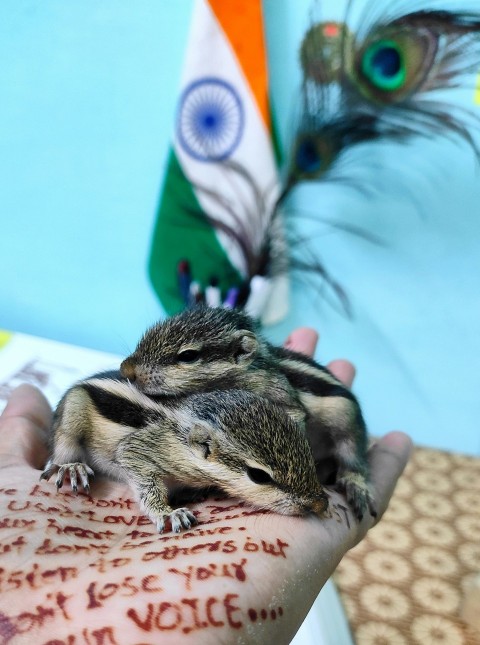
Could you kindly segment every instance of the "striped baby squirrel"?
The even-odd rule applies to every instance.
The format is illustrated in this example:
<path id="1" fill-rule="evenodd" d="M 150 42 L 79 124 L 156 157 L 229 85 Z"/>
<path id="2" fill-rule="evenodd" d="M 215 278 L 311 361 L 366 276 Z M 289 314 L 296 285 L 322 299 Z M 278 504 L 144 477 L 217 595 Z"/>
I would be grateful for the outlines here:
<path id="1" fill-rule="evenodd" d="M 311 450 L 300 426 L 292 421 L 279 406 L 250 392 L 234 389 L 193 394 L 185 397 L 150 397 L 116 373 L 109 372 L 81 381 L 66 392 L 55 412 L 51 436 L 51 456 L 40 479 L 48 479 L 56 474 L 57 489 L 61 487 L 67 474 L 73 491 L 77 492 L 80 484 L 89 493 L 89 479 L 93 474 L 92 468 L 114 478 L 129 483 L 145 512 L 155 524 L 159 532 L 164 532 L 168 520 L 173 531 L 178 532 L 198 522 L 189 508 L 172 508 L 168 502 L 168 491 L 175 484 L 204 489 L 212 486 L 244 500 L 256 507 L 293 515 L 322 514 L 328 509 L 328 497 L 318 482 Z"/>
<path id="2" fill-rule="evenodd" d="M 330 451 L 336 465 L 335 486 L 345 494 L 358 519 L 362 518 L 367 508 L 373 516 L 376 512 L 368 482 L 367 433 L 360 407 L 354 395 L 324 367 L 304 355 L 270 344 L 261 334 L 256 322 L 241 311 L 222 308 L 197 307 L 185 311 L 153 326 L 146 332 L 131 355 L 122 362 L 120 369 L 122 375 L 148 396 L 183 396 L 195 392 L 209 392 L 217 390 L 240 389 L 252 392 L 282 406 L 296 422 L 304 426 L 316 461 L 320 463 L 327 455 L 325 451 Z"/>

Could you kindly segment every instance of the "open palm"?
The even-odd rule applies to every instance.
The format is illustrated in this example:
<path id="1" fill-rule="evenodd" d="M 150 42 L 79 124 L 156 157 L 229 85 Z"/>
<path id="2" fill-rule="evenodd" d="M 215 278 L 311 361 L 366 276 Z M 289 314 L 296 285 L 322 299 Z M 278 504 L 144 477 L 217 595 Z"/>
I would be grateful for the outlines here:
<path id="1" fill-rule="evenodd" d="M 140 513 L 128 486 L 106 481 L 95 482 L 90 496 L 55 490 L 55 485 L 38 481 L 46 456 L 45 438 L 51 412 L 43 396 L 31 386 L 21 386 L 14 394 L 0 420 L 0 566 L 0 643 L 108 645 L 189 642 L 290 642 L 319 591 L 346 552 L 363 537 L 375 520 L 368 516 L 358 525 L 342 496 L 331 491 L 330 517 L 295 518 L 257 511 L 237 500 L 212 498 L 191 506 L 200 524 L 179 535 L 157 534 L 151 521 Z M 410 441 L 401 433 L 390 433 L 371 449 L 372 482 L 381 516 L 410 452 Z M 288 346 L 312 354 L 316 338 L 313 331 L 304 329 L 292 334 Z M 337 361 L 329 367 L 348 385 L 354 375 L 350 364 Z"/>

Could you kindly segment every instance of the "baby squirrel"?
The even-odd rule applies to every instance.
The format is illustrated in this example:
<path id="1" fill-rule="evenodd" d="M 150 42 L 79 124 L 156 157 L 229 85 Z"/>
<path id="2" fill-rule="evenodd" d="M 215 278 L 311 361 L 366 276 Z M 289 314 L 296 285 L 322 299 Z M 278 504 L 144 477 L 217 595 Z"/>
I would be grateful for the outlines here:
<path id="1" fill-rule="evenodd" d="M 57 489 L 61 487 L 68 472 L 72 490 L 76 492 L 80 483 L 88 493 L 92 468 L 117 479 L 129 483 L 145 512 L 155 524 L 159 532 L 163 532 L 168 519 L 174 533 L 198 523 L 189 508 L 171 508 L 168 503 L 168 490 L 175 483 L 203 489 L 212 486 L 247 501 L 257 508 L 270 509 L 284 514 L 303 515 L 309 513 L 323 514 L 328 509 L 328 497 L 318 481 L 311 449 L 300 426 L 291 420 L 279 406 L 248 391 L 233 389 L 194 394 L 181 398 L 165 396 L 153 399 L 116 373 L 109 372 L 81 381 L 66 392 L 55 413 L 51 437 L 51 456 L 40 478 L 48 480 L 55 473 Z"/>
<path id="2" fill-rule="evenodd" d="M 327 442 L 336 465 L 335 487 L 344 492 L 359 521 L 368 509 L 372 515 L 376 513 L 368 482 L 367 433 L 360 407 L 354 395 L 324 367 L 302 354 L 272 345 L 261 334 L 256 322 L 241 311 L 222 308 L 197 307 L 185 311 L 153 326 L 146 332 L 131 355 L 122 362 L 120 369 L 122 375 L 148 396 L 181 396 L 193 393 L 233 389 L 246 390 L 282 406 L 296 422 L 304 426 L 317 463 L 325 458 L 324 447 Z M 266 431 L 259 426 L 258 433 Z"/>

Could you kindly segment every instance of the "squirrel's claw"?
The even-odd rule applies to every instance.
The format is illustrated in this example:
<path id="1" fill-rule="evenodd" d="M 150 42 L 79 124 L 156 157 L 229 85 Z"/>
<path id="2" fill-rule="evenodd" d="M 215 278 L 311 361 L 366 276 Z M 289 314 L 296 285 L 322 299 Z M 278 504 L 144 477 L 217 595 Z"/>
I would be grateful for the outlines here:
<path id="1" fill-rule="evenodd" d="M 40 476 L 40 480 L 44 479 L 48 481 L 52 475 L 57 474 L 55 482 L 57 491 L 63 486 L 66 473 L 68 472 L 72 491 L 77 495 L 78 489 L 78 479 L 80 479 L 81 484 L 86 493 L 89 494 L 90 490 L 89 481 L 89 477 L 94 477 L 94 472 L 87 464 L 80 462 L 76 462 L 58 465 L 50 461 L 46 465 L 45 469 Z"/>
<path id="2" fill-rule="evenodd" d="M 188 529 L 197 524 L 198 522 L 194 514 L 187 508 L 178 508 L 169 513 L 163 515 L 159 518 L 156 519 L 156 526 L 159 533 L 163 533 L 165 529 L 166 521 L 168 518 L 170 521 L 172 533 L 180 533 L 183 528 Z"/>
<path id="3" fill-rule="evenodd" d="M 377 516 L 376 506 L 370 491 L 369 485 L 364 476 L 359 473 L 353 472 L 348 472 L 335 483 L 335 488 L 345 494 L 348 503 L 352 509 L 357 520 L 361 522 L 367 509 L 373 517 Z"/>
<path id="4" fill-rule="evenodd" d="M 57 473 L 59 469 L 58 465 L 49 460 L 45 466 L 44 470 L 41 474 L 40 476 L 40 480 L 46 480 L 48 481 L 52 475 Z"/>

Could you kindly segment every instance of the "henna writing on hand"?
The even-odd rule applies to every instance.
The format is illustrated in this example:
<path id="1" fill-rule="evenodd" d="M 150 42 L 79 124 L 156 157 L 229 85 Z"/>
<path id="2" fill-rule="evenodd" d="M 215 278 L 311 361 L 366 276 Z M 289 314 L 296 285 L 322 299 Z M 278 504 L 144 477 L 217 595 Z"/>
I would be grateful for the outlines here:
<path id="1" fill-rule="evenodd" d="M 266 608 L 243 604 L 238 585 L 248 582 L 252 557 L 287 559 L 289 544 L 281 537 L 262 539 L 247 532 L 246 526 L 238 525 L 242 518 L 265 513 L 249 508 L 245 503 L 228 500 L 213 500 L 200 508 L 206 522 L 179 535 L 159 535 L 154 532 L 149 519 L 141 514 L 134 501 L 126 498 L 111 500 L 67 493 L 58 498 L 54 493 L 35 485 L 22 494 L 15 488 L 5 488 L 0 491 L 3 509 L 0 524 L 0 552 L 18 556 L 10 560 L 18 565 L 0 567 L 0 593 L 35 592 L 33 607 L 25 611 L 0 614 L 0 642 L 6 643 L 24 634 L 44 634 L 53 629 L 64 635 L 64 627 L 78 619 L 78 605 L 92 615 L 110 608 L 135 628 L 152 635 L 176 631 L 186 634 L 199 630 L 222 629 L 239 630 L 255 621 L 276 620 L 283 615 L 282 607 Z M 92 630 L 85 628 L 44 642 L 49 645 L 116 645 L 121 639 L 111 625 Z M 164 566 L 151 573 L 147 568 L 150 562 L 163 562 Z M 214 585 L 219 579 L 227 586 L 219 596 Z M 189 595 L 178 596 L 178 589 Z M 135 573 L 143 567 L 145 575 Z M 177 590 L 172 599 L 171 589 Z"/>

